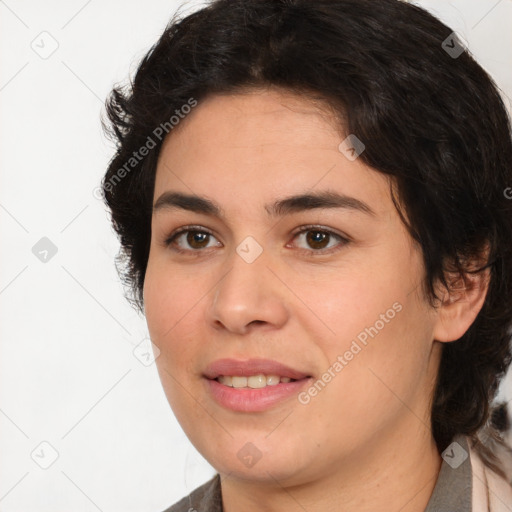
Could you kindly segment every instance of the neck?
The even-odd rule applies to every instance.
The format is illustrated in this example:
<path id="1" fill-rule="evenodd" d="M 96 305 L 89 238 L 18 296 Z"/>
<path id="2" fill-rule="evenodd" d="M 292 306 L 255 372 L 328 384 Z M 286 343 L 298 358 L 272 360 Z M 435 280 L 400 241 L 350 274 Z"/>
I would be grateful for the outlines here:
<path id="1" fill-rule="evenodd" d="M 265 510 L 269 512 L 318 512 L 328 510 L 337 510 L 345 512 L 372 512 L 376 510 L 383 512 L 424 512 L 435 486 L 441 465 L 441 458 L 430 431 L 410 414 L 404 427 L 408 435 L 404 437 L 402 428 L 386 433 L 379 433 L 361 449 L 336 464 L 335 468 L 326 468 L 325 473 L 299 484 L 288 484 L 284 481 L 279 482 L 269 476 L 269 481 L 257 483 L 222 475 L 222 496 L 224 512 L 235 512 L 240 509 L 249 512 Z"/>

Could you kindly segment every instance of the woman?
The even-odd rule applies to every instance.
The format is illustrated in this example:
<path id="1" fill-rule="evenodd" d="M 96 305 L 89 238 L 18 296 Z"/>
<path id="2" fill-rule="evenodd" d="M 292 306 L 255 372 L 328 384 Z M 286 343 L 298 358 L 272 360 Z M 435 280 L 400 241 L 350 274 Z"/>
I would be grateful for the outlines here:
<path id="1" fill-rule="evenodd" d="M 512 142 L 508 117 L 495 85 L 448 27 L 419 7 L 394 0 L 217 0 L 182 20 L 175 18 L 139 66 L 131 88 L 113 90 L 107 106 L 111 131 L 119 146 L 103 180 L 104 196 L 122 245 L 123 276 L 132 293 L 128 297 L 145 315 L 152 341 L 158 351 L 157 367 L 168 400 L 187 437 L 219 473 L 168 511 L 302 510 L 387 511 L 512 511 L 512 489 L 505 459 L 506 447 L 489 420 L 498 384 L 510 364 L 510 330 L 512 322 L 512 201 L 506 191 L 512 184 Z"/>

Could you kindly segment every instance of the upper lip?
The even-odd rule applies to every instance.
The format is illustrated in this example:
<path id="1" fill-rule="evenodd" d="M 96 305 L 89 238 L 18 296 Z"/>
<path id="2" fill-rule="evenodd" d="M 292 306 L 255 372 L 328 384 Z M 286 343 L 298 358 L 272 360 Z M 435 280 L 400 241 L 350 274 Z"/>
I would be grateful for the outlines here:
<path id="1" fill-rule="evenodd" d="M 276 375 L 282 377 L 288 377 L 292 379 L 299 380 L 310 376 L 300 371 L 296 370 L 276 361 L 265 359 L 251 359 L 247 360 L 225 359 L 219 359 L 208 365 L 204 372 L 204 376 L 210 379 L 215 379 L 221 375 L 234 376 L 250 376 L 259 374 L 270 375 Z"/>

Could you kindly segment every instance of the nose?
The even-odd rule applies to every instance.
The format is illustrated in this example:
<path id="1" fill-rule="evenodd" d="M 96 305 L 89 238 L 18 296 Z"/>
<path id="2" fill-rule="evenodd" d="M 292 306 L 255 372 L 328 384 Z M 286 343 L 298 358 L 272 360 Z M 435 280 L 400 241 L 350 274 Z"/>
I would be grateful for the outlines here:
<path id="1" fill-rule="evenodd" d="M 269 256 L 263 251 L 254 261 L 246 260 L 234 250 L 232 255 L 226 262 L 226 269 L 210 296 L 210 305 L 208 309 L 209 323 L 216 329 L 223 329 L 240 335 L 245 334 L 255 328 L 281 328 L 286 322 L 289 316 L 289 292 L 283 282 L 283 277 L 270 260 Z"/>

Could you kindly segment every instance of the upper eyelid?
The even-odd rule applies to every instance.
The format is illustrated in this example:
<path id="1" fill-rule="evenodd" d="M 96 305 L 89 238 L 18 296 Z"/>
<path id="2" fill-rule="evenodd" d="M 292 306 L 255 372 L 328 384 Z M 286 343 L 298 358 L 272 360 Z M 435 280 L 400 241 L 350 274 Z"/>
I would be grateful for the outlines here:
<path id="1" fill-rule="evenodd" d="M 305 231 L 311 230 L 311 231 L 315 230 L 328 232 L 335 235 L 345 238 L 348 238 L 348 236 L 341 234 L 343 233 L 338 233 L 335 229 L 320 225 L 316 224 L 307 224 L 305 225 L 299 226 L 299 227 L 293 230 L 293 234 L 298 234 Z"/>
<path id="2" fill-rule="evenodd" d="M 320 225 L 303 225 L 293 230 L 292 235 L 300 234 L 305 231 L 311 230 L 315 230 L 322 231 L 339 236 L 343 238 L 348 238 L 348 236 L 342 234 L 331 228 Z M 185 233 L 189 231 L 200 232 L 204 232 L 215 236 L 215 233 L 211 230 L 202 226 L 196 225 L 186 225 L 188 226 L 183 226 L 173 231 L 168 237 L 169 238 Z"/>

